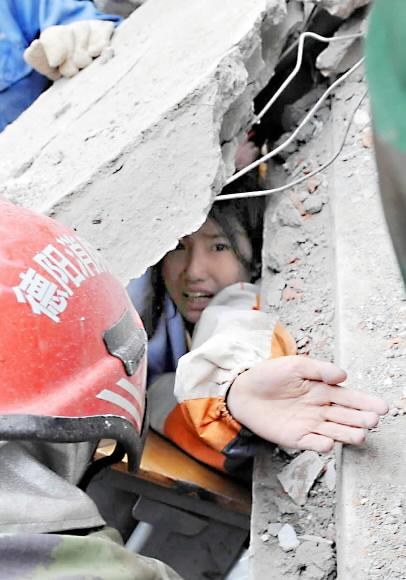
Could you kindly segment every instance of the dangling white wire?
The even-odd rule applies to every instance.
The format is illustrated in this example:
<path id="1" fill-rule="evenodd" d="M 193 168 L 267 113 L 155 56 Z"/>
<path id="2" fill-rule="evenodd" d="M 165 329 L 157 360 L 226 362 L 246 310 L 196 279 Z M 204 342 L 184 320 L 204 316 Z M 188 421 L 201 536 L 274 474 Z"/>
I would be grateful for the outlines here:
<path id="1" fill-rule="evenodd" d="M 285 149 L 296 137 L 301 130 L 309 121 L 316 112 L 321 106 L 332 91 L 342 82 L 356 70 L 360 67 L 365 59 L 361 59 L 343 75 L 330 86 L 305 117 L 289 138 L 276 148 L 231 176 L 227 180 L 225 185 L 232 183 L 253 169 L 275 156 L 281 151 Z M 294 69 L 261 111 L 255 118 L 255 122 L 259 122 L 266 113 L 298 73 L 302 65 L 304 42 L 307 37 L 311 37 L 326 43 L 361 38 L 362 34 L 345 35 L 333 37 L 326 37 L 310 32 L 306 32 L 301 34 L 299 39 L 297 61 Z"/>
<path id="2" fill-rule="evenodd" d="M 353 120 L 356 112 L 366 96 L 367 92 L 366 91 L 352 112 L 342 139 L 340 146 L 334 155 L 326 162 L 311 172 L 291 182 L 279 187 L 267 190 L 220 195 L 216 196 L 213 202 L 219 202 L 231 199 L 247 198 L 252 197 L 258 197 L 278 193 L 291 188 L 309 179 L 329 167 L 339 156 L 344 146 Z"/>
<path id="3" fill-rule="evenodd" d="M 301 130 L 308 122 L 314 114 L 321 106 L 333 90 L 345 80 L 356 70 L 361 66 L 364 61 L 363 57 L 350 69 L 333 83 L 323 94 L 314 106 L 307 114 L 299 125 L 288 139 L 287 139 L 280 145 L 243 169 L 236 173 L 227 180 L 226 185 L 233 182 L 246 173 L 275 156 L 281 151 L 283 150 L 294 140 Z"/>
<path id="4" fill-rule="evenodd" d="M 263 117 L 282 93 L 293 80 L 300 70 L 303 59 L 304 43 L 306 38 L 310 37 L 323 42 L 328 43 L 340 41 L 357 39 L 362 37 L 363 33 L 330 37 L 325 37 L 312 32 L 304 32 L 299 36 L 297 59 L 295 67 L 289 76 L 285 80 L 279 88 L 274 94 L 265 106 L 255 118 L 253 124 L 259 123 Z"/>

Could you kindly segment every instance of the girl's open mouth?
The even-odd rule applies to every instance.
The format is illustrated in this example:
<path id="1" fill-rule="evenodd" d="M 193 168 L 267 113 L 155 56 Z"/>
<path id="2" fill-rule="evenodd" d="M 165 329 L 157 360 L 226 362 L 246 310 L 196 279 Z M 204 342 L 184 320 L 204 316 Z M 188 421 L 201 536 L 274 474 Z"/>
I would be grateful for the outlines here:
<path id="1" fill-rule="evenodd" d="M 183 292 L 183 296 L 188 299 L 198 299 L 202 298 L 211 299 L 213 296 L 213 294 L 201 292 Z"/>

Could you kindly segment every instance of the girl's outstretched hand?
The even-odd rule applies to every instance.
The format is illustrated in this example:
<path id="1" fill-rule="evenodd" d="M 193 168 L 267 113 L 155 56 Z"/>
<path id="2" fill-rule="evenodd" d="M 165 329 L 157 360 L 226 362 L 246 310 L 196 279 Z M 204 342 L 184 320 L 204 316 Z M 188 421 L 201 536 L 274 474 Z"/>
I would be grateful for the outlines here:
<path id="1" fill-rule="evenodd" d="M 383 400 L 363 392 L 339 386 L 346 378 L 346 373 L 333 364 L 301 356 L 290 356 L 262 362 L 238 376 L 230 388 L 227 400 L 227 406 L 235 419 L 261 437 L 283 447 L 312 450 L 320 452 L 330 451 L 336 442 L 351 444 L 359 444 L 364 441 L 367 429 L 375 427 L 379 420 L 379 416 L 388 413 L 388 406 Z"/>

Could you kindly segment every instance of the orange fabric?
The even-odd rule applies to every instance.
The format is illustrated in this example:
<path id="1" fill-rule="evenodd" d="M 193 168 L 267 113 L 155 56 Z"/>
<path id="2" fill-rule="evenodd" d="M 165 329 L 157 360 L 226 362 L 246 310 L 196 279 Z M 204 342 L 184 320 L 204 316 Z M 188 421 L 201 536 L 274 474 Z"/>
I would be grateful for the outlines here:
<path id="1" fill-rule="evenodd" d="M 225 458 L 222 452 L 225 447 L 238 436 L 242 426 L 228 413 L 223 397 L 213 397 L 211 398 L 201 398 L 184 401 L 176 406 L 167 417 L 164 427 L 164 432 L 166 436 L 182 449 L 197 459 L 210 466 L 223 471 Z M 294 340 L 287 330 L 277 321 L 272 337 L 270 358 L 277 358 L 283 356 L 296 354 L 296 345 Z"/>
<path id="2" fill-rule="evenodd" d="M 282 356 L 297 355 L 297 349 L 295 341 L 288 331 L 278 322 L 276 322 L 275 327 L 272 338 L 270 358 L 278 358 Z"/>
<path id="3" fill-rule="evenodd" d="M 239 424 L 233 420 L 239 429 L 232 431 L 228 431 L 222 421 L 213 421 L 217 428 L 209 424 L 209 433 L 206 433 L 204 427 L 195 424 L 201 416 L 201 410 L 194 418 L 194 422 L 191 418 L 191 414 L 195 409 L 195 400 L 191 400 L 176 406 L 167 417 L 164 427 L 164 434 L 177 445 L 192 456 L 206 464 L 217 469 L 224 471 L 224 462 L 225 458 L 221 451 L 225 446 L 229 442 L 236 436 L 240 429 Z M 212 403 L 215 406 L 219 406 L 219 399 L 199 399 L 196 401 Z M 214 435 L 214 440 L 206 442 L 208 434 L 210 436 Z M 207 424 L 210 419 L 206 416 L 202 422 Z M 216 434 L 223 431 L 222 436 L 218 440 Z M 218 448 L 219 441 L 221 441 L 222 447 Z"/>

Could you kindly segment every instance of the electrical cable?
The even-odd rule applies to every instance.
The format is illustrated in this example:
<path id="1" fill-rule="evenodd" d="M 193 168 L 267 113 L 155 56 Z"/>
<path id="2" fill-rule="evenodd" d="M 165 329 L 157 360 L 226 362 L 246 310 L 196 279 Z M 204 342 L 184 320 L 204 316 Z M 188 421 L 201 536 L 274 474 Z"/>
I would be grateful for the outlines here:
<path id="1" fill-rule="evenodd" d="M 326 162 L 308 174 L 298 179 L 279 187 L 267 190 L 220 195 L 216 196 L 213 202 L 223 201 L 231 199 L 236 199 L 263 196 L 281 192 L 287 189 L 289 189 L 309 179 L 328 168 L 339 156 L 343 149 L 347 139 L 349 131 L 353 121 L 355 114 L 361 105 L 367 94 L 366 90 L 355 107 L 351 114 L 340 145 L 336 153 Z"/>
<path id="2" fill-rule="evenodd" d="M 362 58 L 332 84 L 328 88 L 319 99 L 292 134 L 280 145 L 260 158 L 234 174 L 226 181 L 226 185 L 227 185 L 235 181 L 240 177 L 275 156 L 281 151 L 285 149 L 296 137 L 301 130 L 313 116 L 334 89 L 345 80 L 363 64 L 365 58 Z"/>
<path id="3" fill-rule="evenodd" d="M 265 106 L 255 118 L 253 124 L 261 123 L 260 122 L 263 117 L 282 93 L 293 80 L 300 70 L 303 60 L 304 42 L 306 38 L 310 37 L 325 43 L 347 40 L 351 40 L 363 37 L 362 33 L 329 37 L 325 37 L 313 32 L 304 32 L 299 36 L 297 58 L 295 67 L 289 76 L 285 80 L 279 88 L 274 94 Z"/>

